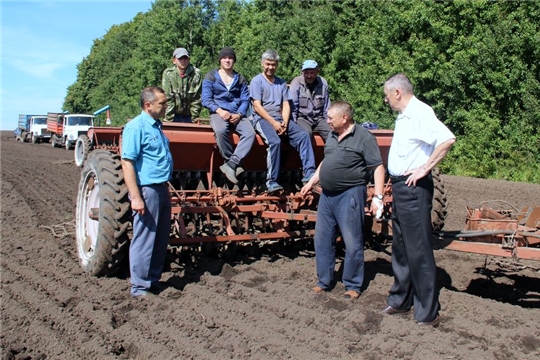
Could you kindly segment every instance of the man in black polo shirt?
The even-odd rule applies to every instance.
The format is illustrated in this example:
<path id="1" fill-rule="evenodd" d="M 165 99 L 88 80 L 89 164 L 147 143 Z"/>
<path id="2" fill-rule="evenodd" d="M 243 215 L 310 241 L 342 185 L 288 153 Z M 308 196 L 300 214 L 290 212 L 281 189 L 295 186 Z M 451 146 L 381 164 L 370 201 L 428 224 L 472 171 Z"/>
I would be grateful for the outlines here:
<path id="1" fill-rule="evenodd" d="M 352 106 L 348 103 L 340 101 L 332 104 L 328 111 L 328 123 L 332 131 L 326 142 L 323 160 L 313 176 L 300 191 L 304 196 L 319 180 L 323 191 L 319 200 L 315 233 L 315 246 L 318 282 L 312 290 L 318 293 L 328 290 L 333 280 L 335 264 L 336 226 L 339 226 L 346 250 L 342 279 L 346 290 L 345 298 L 356 299 L 360 296 L 364 275 L 364 253 L 363 230 L 367 175 L 368 169 L 374 170 L 375 196 L 370 209 L 374 215 L 382 202 L 385 171 L 376 138 L 367 130 L 354 122 Z"/>

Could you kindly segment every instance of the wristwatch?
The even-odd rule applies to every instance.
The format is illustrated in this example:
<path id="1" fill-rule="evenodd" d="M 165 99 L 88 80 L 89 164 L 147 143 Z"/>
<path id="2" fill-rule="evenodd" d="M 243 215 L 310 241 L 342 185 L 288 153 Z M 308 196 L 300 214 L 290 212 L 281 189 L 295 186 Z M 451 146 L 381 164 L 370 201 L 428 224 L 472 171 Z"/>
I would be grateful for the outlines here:
<path id="1" fill-rule="evenodd" d="M 380 200 L 383 200 L 383 195 L 381 194 L 376 194 L 373 196 Z"/>

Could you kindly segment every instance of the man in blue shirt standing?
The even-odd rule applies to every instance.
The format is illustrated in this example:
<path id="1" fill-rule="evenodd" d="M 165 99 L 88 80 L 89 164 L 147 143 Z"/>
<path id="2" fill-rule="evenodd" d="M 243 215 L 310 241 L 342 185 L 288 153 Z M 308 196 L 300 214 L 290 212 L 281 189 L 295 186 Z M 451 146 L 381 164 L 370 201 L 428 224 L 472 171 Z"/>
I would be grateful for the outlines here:
<path id="1" fill-rule="evenodd" d="M 131 296 L 138 298 L 147 298 L 152 296 L 151 290 L 158 288 L 164 265 L 170 232 L 171 214 L 171 204 L 170 195 L 167 184 L 172 175 L 173 161 L 169 146 L 169 141 L 165 136 L 161 128 L 162 123 L 159 119 L 164 116 L 167 106 L 167 98 L 163 89 L 156 87 L 147 87 L 141 92 L 140 103 L 143 112 L 125 125 L 122 134 L 122 166 L 125 182 L 128 189 L 133 215 L 133 236 L 130 247 Z"/>
<path id="2" fill-rule="evenodd" d="M 289 122 L 291 113 L 289 92 L 285 81 L 275 75 L 279 61 L 279 56 L 275 50 L 267 50 L 262 54 L 261 63 L 263 72 L 254 77 L 250 84 L 250 93 L 254 110 L 253 121 L 255 129 L 261 136 L 268 146 L 267 155 L 267 186 L 269 194 L 284 189 L 277 181 L 279 176 L 281 155 L 280 147 L 281 141 L 280 136 L 287 135 L 289 142 L 299 153 L 303 169 L 303 182 L 308 182 L 315 172 L 315 160 L 310 135 L 294 122 Z"/>
<path id="3" fill-rule="evenodd" d="M 244 171 L 240 164 L 249 152 L 255 139 L 255 131 L 246 116 L 250 102 L 248 84 L 244 77 L 233 70 L 236 59 L 236 55 L 233 49 L 229 47 L 224 47 L 219 54 L 220 67 L 207 73 L 203 81 L 202 100 L 202 105 L 210 110 L 210 123 L 214 132 L 218 147 L 225 162 L 220 169 L 232 183 L 236 184 L 238 181 L 236 177 Z M 237 147 L 233 150 L 233 144 L 230 138 L 230 133 L 234 131 L 241 135 Z"/>

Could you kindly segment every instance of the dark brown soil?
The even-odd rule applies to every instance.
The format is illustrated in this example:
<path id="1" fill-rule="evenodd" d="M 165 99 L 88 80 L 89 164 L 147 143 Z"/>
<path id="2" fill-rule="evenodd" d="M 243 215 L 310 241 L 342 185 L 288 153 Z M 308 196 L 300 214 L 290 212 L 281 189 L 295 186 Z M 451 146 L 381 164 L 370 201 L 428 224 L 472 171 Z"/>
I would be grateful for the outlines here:
<path id="1" fill-rule="evenodd" d="M 415 325 L 410 314 L 383 317 L 379 312 L 385 305 L 386 295 L 393 281 L 389 254 L 367 249 L 365 291 L 354 303 L 342 298 L 343 288 L 340 282 L 331 293 L 315 294 L 310 291 L 316 280 L 314 254 L 310 243 L 268 246 L 253 258 L 240 253 L 234 258 L 186 256 L 170 256 L 162 279 L 168 287 L 150 302 L 129 298 L 129 280 L 126 276 L 95 278 L 84 273 L 78 262 L 74 237 L 74 212 L 80 169 L 74 165 L 73 152 L 43 144 L 16 143 L 9 132 L 1 132 L 1 359 L 310 359 L 539 359 L 540 353 L 540 263 L 531 261 L 514 264 L 502 258 L 436 249 L 441 305 L 441 325 L 435 329 Z M 540 203 L 540 185 L 444 176 L 449 192 L 450 206 L 445 231 L 458 231 L 464 227 L 466 205 L 477 206 L 485 200 L 504 200 L 517 208 Z"/>

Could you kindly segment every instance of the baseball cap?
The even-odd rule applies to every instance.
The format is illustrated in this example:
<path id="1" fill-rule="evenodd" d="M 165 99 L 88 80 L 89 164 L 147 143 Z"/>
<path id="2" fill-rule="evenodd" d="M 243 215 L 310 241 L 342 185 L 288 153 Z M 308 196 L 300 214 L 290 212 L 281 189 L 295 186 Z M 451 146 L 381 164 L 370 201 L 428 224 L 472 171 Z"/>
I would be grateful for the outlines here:
<path id="1" fill-rule="evenodd" d="M 188 51 L 184 48 L 176 48 L 173 53 L 173 57 L 180 58 L 184 56 L 190 57 Z"/>
<path id="2" fill-rule="evenodd" d="M 316 69 L 318 66 L 317 62 L 313 60 L 307 60 L 303 62 L 302 67 L 302 71 L 308 69 Z"/>

